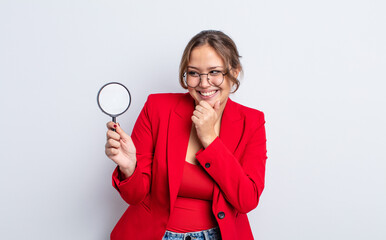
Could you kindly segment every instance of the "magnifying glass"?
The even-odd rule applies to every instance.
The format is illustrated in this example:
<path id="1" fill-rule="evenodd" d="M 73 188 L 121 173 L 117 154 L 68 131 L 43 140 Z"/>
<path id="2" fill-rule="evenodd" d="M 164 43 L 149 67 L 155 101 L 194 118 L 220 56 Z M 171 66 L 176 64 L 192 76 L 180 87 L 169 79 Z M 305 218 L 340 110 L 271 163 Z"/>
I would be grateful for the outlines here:
<path id="1" fill-rule="evenodd" d="M 110 82 L 101 87 L 101 88 L 98 92 L 97 97 L 97 101 L 98 105 L 102 112 L 112 117 L 112 121 L 116 124 L 116 118 L 122 114 L 127 111 L 131 103 L 131 95 L 129 91 L 123 84 L 116 82 Z"/>

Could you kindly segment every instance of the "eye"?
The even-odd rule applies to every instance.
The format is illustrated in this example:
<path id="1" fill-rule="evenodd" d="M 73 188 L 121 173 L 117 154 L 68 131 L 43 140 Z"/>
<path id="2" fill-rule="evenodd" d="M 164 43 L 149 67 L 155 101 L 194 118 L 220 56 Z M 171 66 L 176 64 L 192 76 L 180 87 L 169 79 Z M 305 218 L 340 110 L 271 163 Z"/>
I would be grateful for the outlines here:
<path id="1" fill-rule="evenodd" d="M 189 71 L 188 74 L 189 76 L 194 77 L 198 77 L 199 75 L 199 73 L 193 71 Z"/>
<path id="2" fill-rule="evenodd" d="M 212 76 L 217 76 L 221 74 L 221 71 L 215 70 L 213 70 L 208 73 Z"/>

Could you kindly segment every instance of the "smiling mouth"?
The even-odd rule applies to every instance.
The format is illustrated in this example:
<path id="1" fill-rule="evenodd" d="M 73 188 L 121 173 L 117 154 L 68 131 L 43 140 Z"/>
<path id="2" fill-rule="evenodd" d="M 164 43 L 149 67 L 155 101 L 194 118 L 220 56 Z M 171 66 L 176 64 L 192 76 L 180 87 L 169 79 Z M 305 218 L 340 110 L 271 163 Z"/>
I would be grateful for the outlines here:
<path id="1" fill-rule="evenodd" d="M 214 91 L 206 92 L 197 91 L 199 94 L 205 97 L 209 97 L 217 93 L 219 91 L 217 90 L 212 90 Z"/>

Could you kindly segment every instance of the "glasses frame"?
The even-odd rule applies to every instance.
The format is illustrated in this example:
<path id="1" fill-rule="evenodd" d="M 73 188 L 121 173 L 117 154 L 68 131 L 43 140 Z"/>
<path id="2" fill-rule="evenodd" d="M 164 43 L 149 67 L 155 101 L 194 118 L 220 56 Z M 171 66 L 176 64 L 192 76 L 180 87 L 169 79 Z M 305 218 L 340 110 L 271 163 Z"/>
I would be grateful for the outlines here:
<path id="1" fill-rule="evenodd" d="M 226 75 L 230 72 L 229 71 L 225 73 L 221 72 L 222 71 L 218 71 L 223 75 L 223 78 L 220 84 L 216 85 L 211 82 L 209 76 L 210 72 L 206 73 L 202 73 L 198 74 L 199 80 L 198 84 L 195 86 L 190 86 L 187 81 L 187 72 L 185 72 L 183 76 L 184 78 L 184 80 L 187 86 L 192 87 L 190 88 L 195 88 L 200 85 L 202 80 L 201 76 L 204 75 L 208 76 L 207 77 L 207 80 L 210 85 L 213 86 L 218 87 L 224 82 L 225 76 Z"/>

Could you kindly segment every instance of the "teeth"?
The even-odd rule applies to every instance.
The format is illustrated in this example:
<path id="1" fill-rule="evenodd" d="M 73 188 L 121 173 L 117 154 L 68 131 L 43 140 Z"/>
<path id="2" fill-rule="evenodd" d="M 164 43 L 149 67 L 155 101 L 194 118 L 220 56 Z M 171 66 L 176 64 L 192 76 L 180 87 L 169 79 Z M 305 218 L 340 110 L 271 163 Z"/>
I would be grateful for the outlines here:
<path id="1" fill-rule="evenodd" d="M 201 95 L 205 96 L 209 96 L 215 93 L 217 91 L 213 91 L 209 92 L 201 92 L 200 91 Z"/>

